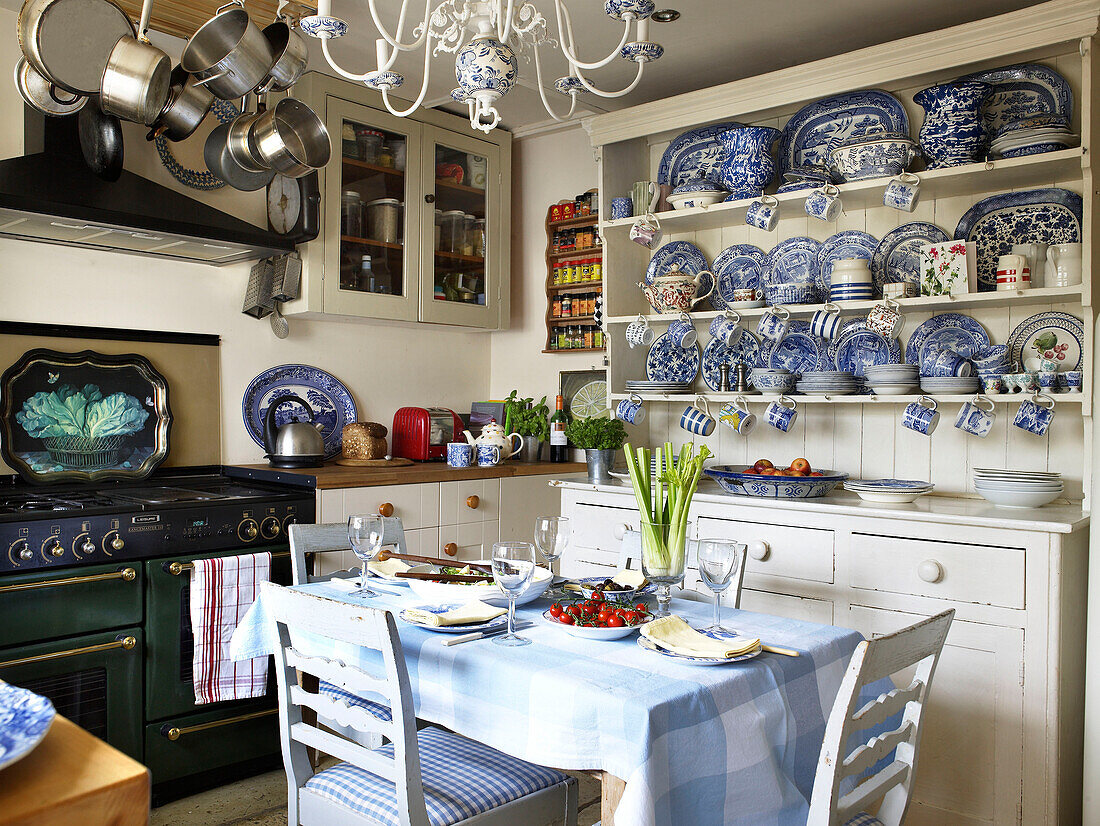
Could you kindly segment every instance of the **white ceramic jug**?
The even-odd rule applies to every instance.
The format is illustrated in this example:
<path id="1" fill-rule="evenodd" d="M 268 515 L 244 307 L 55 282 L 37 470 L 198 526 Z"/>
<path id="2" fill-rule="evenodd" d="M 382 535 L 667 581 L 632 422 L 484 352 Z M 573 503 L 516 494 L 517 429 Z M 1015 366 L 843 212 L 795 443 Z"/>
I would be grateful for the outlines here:
<path id="1" fill-rule="evenodd" d="M 1082 279 L 1082 243 L 1067 243 L 1050 245 L 1047 251 L 1048 270 L 1046 287 L 1066 287 L 1080 284 Z"/>

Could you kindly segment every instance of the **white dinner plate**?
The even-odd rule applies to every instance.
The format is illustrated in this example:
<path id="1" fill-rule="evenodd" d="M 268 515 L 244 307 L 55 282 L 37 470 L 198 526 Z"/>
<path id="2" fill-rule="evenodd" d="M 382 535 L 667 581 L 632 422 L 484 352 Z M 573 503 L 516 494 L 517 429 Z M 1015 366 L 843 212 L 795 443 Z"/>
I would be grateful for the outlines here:
<path id="1" fill-rule="evenodd" d="M 507 624 L 507 613 L 486 622 L 444 626 L 433 626 L 410 620 L 406 614 L 407 609 L 400 611 L 399 617 L 405 622 L 428 631 L 453 634 L 492 630 Z M 412 608 L 438 614 L 461 607 L 465 603 L 445 603 L 443 604 L 424 604 L 412 606 Z"/>
<path id="2" fill-rule="evenodd" d="M 640 634 L 637 641 L 641 647 L 686 664 L 704 666 L 717 666 L 746 661 L 758 657 L 762 650 L 759 646 L 754 650 L 740 656 L 725 658 L 716 658 L 694 657 L 669 651 L 662 648 Z M 707 630 L 697 629 L 701 634 L 718 640 L 727 639 L 738 639 L 739 635 L 735 632 L 716 632 Z"/>

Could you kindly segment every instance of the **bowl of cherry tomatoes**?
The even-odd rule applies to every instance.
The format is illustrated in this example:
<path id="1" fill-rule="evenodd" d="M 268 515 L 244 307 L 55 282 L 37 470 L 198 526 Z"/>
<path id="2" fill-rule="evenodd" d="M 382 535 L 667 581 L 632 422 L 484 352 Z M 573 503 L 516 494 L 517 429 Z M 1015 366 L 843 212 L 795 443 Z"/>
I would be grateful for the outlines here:
<path id="1" fill-rule="evenodd" d="M 556 602 L 542 615 L 545 622 L 557 626 L 572 636 L 598 640 L 615 640 L 628 636 L 654 617 L 645 602 L 635 603 L 608 601 L 598 589 L 589 598 L 569 603 Z"/>

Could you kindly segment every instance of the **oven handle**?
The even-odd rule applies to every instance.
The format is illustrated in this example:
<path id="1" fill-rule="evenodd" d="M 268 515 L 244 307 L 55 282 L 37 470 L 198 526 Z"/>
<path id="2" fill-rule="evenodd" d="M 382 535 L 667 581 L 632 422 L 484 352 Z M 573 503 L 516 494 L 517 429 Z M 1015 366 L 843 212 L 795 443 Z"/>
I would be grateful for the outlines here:
<path id="1" fill-rule="evenodd" d="M 0 587 L 0 593 L 46 588 L 58 586 L 88 583 L 107 580 L 120 579 L 126 582 L 133 582 L 138 574 L 134 568 L 126 567 L 114 572 L 85 576 L 10 585 Z"/>
<path id="2" fill-rule="evenodd" d="M 164 724 L 160 730 L 160 734 L 169 740 L 174 742 L 184 735 L 194 733 L 276 714 L 279 708 L 274 708 L 266 710 L 196 725 L 184 727 L 177 727 Z"/>
<path id="3" fill-rule="evenodd" d="M 47 661 L 79 655 L 104 651 L 119 648 L 129 651 L 135 648 L 137 641 L 134 636 L 126 635 L 119 635 L 113 642 L 55 652 L 7 661 L 0 663 L 0 668 L 12 667 L 27 664 Z"/>
<path id="4" fill-rule="evenodd" d="M 193 562 L 165 561 L 161 567 L 164 572 L 174 576 L 178 576 L 185 571 L 193 570 L 194 566 Z M 271 553 L 272 559 L 281 558 L 291 556 L 288 550 L 283 552 L 275 552 Z"/>

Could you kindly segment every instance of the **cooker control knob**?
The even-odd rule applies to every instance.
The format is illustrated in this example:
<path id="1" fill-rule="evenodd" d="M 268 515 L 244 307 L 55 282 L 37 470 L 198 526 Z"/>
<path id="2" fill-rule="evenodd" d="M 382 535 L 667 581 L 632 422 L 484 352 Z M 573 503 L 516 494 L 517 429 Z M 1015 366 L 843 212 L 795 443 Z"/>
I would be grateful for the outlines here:
<path id="1" fill-rule="evenodd" d="M 90 537 L 87 537 L 81 547 L 82 552 L 86 554 L 92 554 L 95 550 L 95 544 L 91 541 Z"/>
<path id="2" fill-rule="evenodd" d="M 33 559 L 33 551 L 29 548 L 25 539 L 20 538 L 14 541 L 9 547 L 9 557 L 14 564 L 19 564 L 15 562 L 15 556 L 22 560 L 27 561 Z"/>
<path id="3" fill-rule="evenodd" d="M 259 532 L 258 524 L 253 518 L 245 518 L 238 524 L 237 531 L 238 535 L 241 540 L 246 542 L 250 542 L 255 539 Z"/>
<path id="4" fill-rule="evenodd" d="M 64 548 L 55 536 L 50 543 L 49 551 L 52 556 L 56 557 L 60 557 L 64 555 Z"/>
<path id="5" fill-rule="evenodd" d="M 274 517 L 269 517 L 264 519 L 260 526 L 260 531 L 263 537 L 267 539 L 273 539 L 279 535 L 281 531 L 281 526 L 279 520 Z"/>
<path id="6" fill-rule="evenodd" d="M 94 552 L 95 546 L 91 541 L 88 533 L 80 533 L 73 539 L 72 546 L 73 554 L 79 559 L 84 555 Z"/>
<path id="7" fill-rule="evenodd" d="M 108 550 L 108 546 L 115 551 L 121 550 L 125 547 L 125 543 L 119 534 L 117 530 L 111 530 L 103 538 L 102 546 L 105 553 L 109 556 L 111 555 L 111 550 Z"/>
<path id="8" fill-rule="evenodd" d="M 111 542 L 111 545 L 113 549 L 117 551 L 122 549 L 125 544 L 121 537 L 117 535 Z"/>

